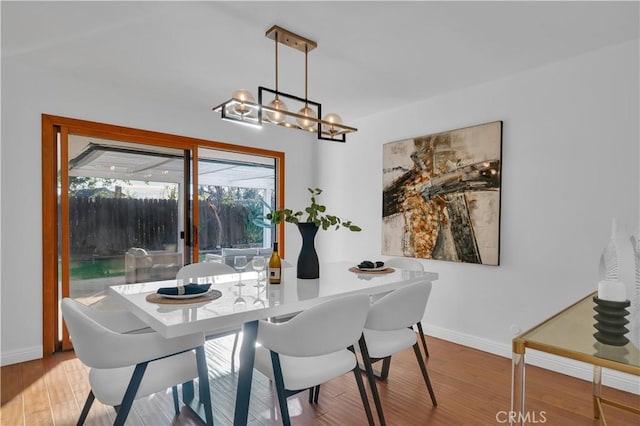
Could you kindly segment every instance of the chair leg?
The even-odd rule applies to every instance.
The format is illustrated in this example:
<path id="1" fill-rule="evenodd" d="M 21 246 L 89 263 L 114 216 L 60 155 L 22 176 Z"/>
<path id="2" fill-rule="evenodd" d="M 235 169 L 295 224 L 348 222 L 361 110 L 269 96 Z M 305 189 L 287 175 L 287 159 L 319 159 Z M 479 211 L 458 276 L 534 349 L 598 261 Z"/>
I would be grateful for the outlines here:
<path id="1" fill-rule="evenodd" d="M 315 390 L 314 399 L 314 403 L 317 404 L 318 402 L 320 389 L 320 385 L 316 385 Z"/>
<path id="2" fill-rule="evenodd" d="M 88 395 L 82 411 L 78 420 L 77 425 L 79 426 L 83 425 L 89 412 L 95 397 L 92 391 L 90 391 Z"/>
<path id="3" fill-rule="evenodd" d="M 388 377 L 390 366 L 391 356 L 384 358 L 374 359 L 370 359 L 372 366 L 372 370 L 375 378 L 379 380 L 386 380 Z M 383 361 L 380 371 L 373 370 L 373 364 L 381 360 Z M 363 371 L 365 371 L 364 364 L 359 368 Z"/>
<path id="4" fill-rule="evenodd" d="M 309 388 L 309 398 L 308 400 L 309 404 L 317 404 L 318 402 L 319 395 L 320 389 L 320 385 L 317 385 L 314 387 Z"/>
<path id="5" fill-rule="evenodd" d="M 429 357 L 429 352 L 427 346 L 425 335 L 423 331 L 422 325 L 420 321 L 419 320 L 416 324 L 419 332 L 426 358 L 427 357 Z"/>
<path id="6" fill-rule="evenodd" d="M 366 415 L 367 415 L 368 423 L 370 426 L 374 425 L 373 415 L 371 409 L 365 389 L 361 374 L 361 370 L 357 364 L 356 365 L 352 371 L 353 371 L 358 388 Z M 353 346 L 348 349 L 353 350 Z M 319 384 L 317 387 L 319 393 Z"/>
<path id="7" fill-rule="evenodd" d="M 136 365 L 130 381 L 121 404 L 114 422 L 114 426 L 123 426 L 131 408 L 148 364 L 148 362 L 144 362 Z"/>
<path id="8" fill-rule="evenodd" d="M 386 425 L 383 411 L 376 383 L 376 379 L 373 373 L 372 363 L 369 355 L 365 340 L 363 334 L 359 340 L 359 345 L 365 370 L 369 383 L 378 415 L 381 426 Z"/>
<path id="9" fill-rule="evenodd" d="M 172 392 L 174 407 L 175 413 L 177 417 L 180 413 L 179 401 L 178 394 L 178 390 L 177 386 L 172 386 Z"/>
<path id="10" fill-rule="evenodd" d="M 382 368 L 378 377 L 381 380 L 386 380 L 388 377 L 390 367 L 391 357 L 392 356 L 389 356 L 383 359 L 383 361 Z"/>
<path id="11" fill-rule="evenodd" d="M 276 386 L 277 395 L 280 408 L 283 426 L 290 426 L 290 418 L 288 410 L 287 401 L 283 379 L 281 366 L 278 353 L 271 351 L 271 356 L 274 379 Z"/>
<path id="12" fill-rule="evenodd" d="M 430 395 L 433 406 L 437 406 L 437 402 L 429 377 L 419 346 L 417 342 L 413 346 L 414 352 L 416 356 L 419 365 L 426 385 Z"/>

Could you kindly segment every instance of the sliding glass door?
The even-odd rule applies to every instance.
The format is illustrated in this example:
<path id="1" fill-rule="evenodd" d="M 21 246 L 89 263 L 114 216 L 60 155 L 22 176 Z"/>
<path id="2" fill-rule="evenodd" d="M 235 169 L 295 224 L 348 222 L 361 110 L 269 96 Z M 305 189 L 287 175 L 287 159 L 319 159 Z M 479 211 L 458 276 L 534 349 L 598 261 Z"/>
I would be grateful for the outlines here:
<path id="1" fill-rule="evenodd" d="M 57 117 L 43 116 L 43 218 L 44 324 L 43 345 L 45 353 L 72 347 L 63 326 L 58 304 L 63 297 L 71 297 L 97 309 L 114 309 L 113 303 L 109 297 L 109 287 L 113 285 L 174 279 L 179 268 L 188 263 L 210 260 L 206 256 L 219 256 L 225 247 L 270 247 L 275 238 L 275 230 L 261 218 L 269 208 L 273 208 L 281 195 L 284 155 L 280 153 Z"/>

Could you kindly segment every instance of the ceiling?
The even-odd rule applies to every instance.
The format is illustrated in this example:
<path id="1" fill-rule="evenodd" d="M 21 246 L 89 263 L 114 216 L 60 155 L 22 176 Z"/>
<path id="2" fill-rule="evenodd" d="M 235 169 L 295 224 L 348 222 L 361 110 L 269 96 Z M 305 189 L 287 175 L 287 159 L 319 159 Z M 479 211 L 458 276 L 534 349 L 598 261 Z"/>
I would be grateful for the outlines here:
<path id="1" fill-rule="evenodd" d="M 191 108 L 210 108 L 229 98 L 233 90 L 244 88 L 256 93 L 258 85 L 274 88 L 274 43 L 263 35 L 274 24 L 318 42 L 318 48 L 309 53 L 309 98 L 323 104 L 323 112 L 338 112 L 348 125 L 354 120 L 465 87 L 496 79 L 531 68 L 639 37 L 638 2 L 309 2 L 2 2 L 2 61 L 12 61 L 40 68 L 47 72 L 108 86 L 113 90 L 157 101 L 187 105 Z M 304 54 L 296 50 L 280 47 L 280 91 L 304 96 Z"/>

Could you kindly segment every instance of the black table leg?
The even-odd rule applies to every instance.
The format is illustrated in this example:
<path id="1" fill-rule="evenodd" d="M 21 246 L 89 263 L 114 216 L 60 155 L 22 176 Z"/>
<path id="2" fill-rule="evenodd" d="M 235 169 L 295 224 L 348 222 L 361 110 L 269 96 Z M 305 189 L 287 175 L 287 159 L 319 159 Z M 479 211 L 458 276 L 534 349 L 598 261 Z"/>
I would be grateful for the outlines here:
<path id="1" fill-rule="evenodd" d="M 234 425 L 239 426 L 243 426 L 247 424 L 250 399 L 253 368 L 255 357 L 255 346 L 258 328 L 258 321 L 253 321 L 244 324 L 243 329 L 243 338 L 240 351 L 240 366 L 238 376 L 238 384 L 236 398 L 234 421 Z"/>

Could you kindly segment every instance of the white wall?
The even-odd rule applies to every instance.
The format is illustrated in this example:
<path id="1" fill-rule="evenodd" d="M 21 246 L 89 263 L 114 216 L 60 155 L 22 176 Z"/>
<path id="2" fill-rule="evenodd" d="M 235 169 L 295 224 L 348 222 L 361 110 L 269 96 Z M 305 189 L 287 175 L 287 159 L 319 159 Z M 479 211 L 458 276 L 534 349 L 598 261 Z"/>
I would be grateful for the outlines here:
<path id="1" fill-rule="evenodd" d="M 89 86 L 54 75 L 46 75 L 3 59 L 2 68 L 2 127 L 1 190 L 2 268 L 0 277 L 1 311 L 1 364 L 4 365 L 41 357 L 42 351 L 42 304 L 41 113 L 57 115 L 205 139 L 276 150 L 285 152 L 286 176 L 294 176 L 285 189 L 288 204 L 304 205 L 307 197 L 306 187 L 312 185 L 315 180 L 315 139 L 308 134 L 270 126 L 257 130 L 224 122 L 210 109 L 221 99 L 211 99 L 211 105 L 174 104 L 152 93 L 118 93 L 106 81 L 104 87 Z M 293 232 L 288 232 L 285 243 L 289 258 L 299 250 L 300 238 Z"/>
<path id="2" fill-rule="evenodd" d="M 359 234 L 342 232 L 322 237 L 322 256 L 326 259 L 381 260 L 382 144 L 389 142 L 499 120 L 503 121 L 501 229 L 501 264 L 497 267 L 424 260 L 425 269 L 441 274 L 432 291 L 425 319 L 427 333 L 508 356 L 514 328 L 524 330 L 596 289 L 599 258 L 609 237 L 612 218 L 629 234 L 637 230 L 639 221 L 639 44 L 636 40 L 478 86 L 468 88 L 372 117 L 354 124 L 361 130 L 349 139 L 346 152 L 338 146 L 327 144 L 321 147 L 320 185 L 326 190 L 326 203 L 341 214 L 348 215 L 365 230 Z"/>

